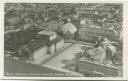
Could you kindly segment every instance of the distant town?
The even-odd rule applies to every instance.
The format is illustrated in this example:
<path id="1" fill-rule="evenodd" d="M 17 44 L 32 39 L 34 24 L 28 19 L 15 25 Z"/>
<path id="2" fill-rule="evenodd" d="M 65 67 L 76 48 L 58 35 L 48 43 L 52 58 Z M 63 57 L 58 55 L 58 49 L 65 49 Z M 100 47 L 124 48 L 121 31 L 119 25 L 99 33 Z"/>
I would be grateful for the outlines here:
<path id="1" fill-rule="evenodd" d="M 29 76 L 52 77 L 123 77 L 123 4 L 115 3 L 5 3 L 4 10 L 4 75 L 7 76 L 25 76 L 25 77 Z"/>

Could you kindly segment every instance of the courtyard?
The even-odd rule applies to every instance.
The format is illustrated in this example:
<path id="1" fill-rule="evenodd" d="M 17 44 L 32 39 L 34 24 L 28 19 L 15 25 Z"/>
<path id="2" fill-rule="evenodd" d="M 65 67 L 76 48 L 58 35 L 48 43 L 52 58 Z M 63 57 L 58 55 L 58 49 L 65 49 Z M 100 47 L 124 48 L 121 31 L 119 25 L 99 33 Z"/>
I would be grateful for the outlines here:
<path id="1" fill-rule="evenodd" d="M 64 68 L 66 65 L 74 63 L 76 60 L 77 62 L 77 58 L 78 58 L 80 54 L 83 49 L 89 48 L 92 46 L 80 44 L 73 44 L 72 46 L 65 50 L 60 53 L 53 58 L 49 59 L 48 61 L 43 64 L 43 65 L 47 65 L 60 68 Z"/>

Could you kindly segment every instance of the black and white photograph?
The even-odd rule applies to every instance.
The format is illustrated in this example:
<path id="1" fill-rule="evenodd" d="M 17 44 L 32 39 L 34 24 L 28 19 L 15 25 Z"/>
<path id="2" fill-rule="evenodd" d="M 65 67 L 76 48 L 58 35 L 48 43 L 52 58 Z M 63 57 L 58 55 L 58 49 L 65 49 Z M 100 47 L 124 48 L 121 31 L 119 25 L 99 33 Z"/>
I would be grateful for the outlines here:
<path id="1" fill-rule="evenodd" d="M 40 3 L 4 3 L 4 66 L 4 77 L 11 77 L 111 77 L 118 78 L 123 77 L 123 46 L 123 3 L 65 3 Z"/>

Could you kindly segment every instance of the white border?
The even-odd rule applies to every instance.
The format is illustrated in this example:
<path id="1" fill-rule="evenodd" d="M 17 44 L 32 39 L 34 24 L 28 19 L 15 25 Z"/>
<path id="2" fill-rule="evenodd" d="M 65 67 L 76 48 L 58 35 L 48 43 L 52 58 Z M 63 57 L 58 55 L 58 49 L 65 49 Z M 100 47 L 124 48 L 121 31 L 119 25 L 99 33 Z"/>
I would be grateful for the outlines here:
<path id="1" fill-rule="evenodd" d="M 0 21 L 1 19 L 0 24 L 0 38 L 1 36 L 0 45 L 0 53 L 1 57 L 0 55 L 1 59 L 0 57 L 0 63 L 2 66 L 2 68 L 0 68 L 1 76 L 2 74 L 1 79 L 30 79 L 28 80 L 32 79 L 36 79 L 51 80 L 127 80 L 128 78 L 128 65 L 127 61 L 128 61 L 127 57 L 128 57 L 127 53 L 128 43 L 128 37 L 127 39 L 128 31 L 127 33 L 128 29 L 128 23 L 127 25 L 128 14 L 128 8 L 127 10 L 128 6 L 127 4 L 128 2 L 125 0 L 118 0 L 114 1 L 110 0 L 104 1 L 106 0 L 2 0 L 0 4 L 0 19 L 1 17 Z M 119 78 L 105 77 L 5 77 L 3 74 L 4 68 L 3 66 L 4 62 L 3 64 L 4 57 L 3 59 L 4 51 L 4 47 L 3 49 L 4 45 L 4 23 L 3 25 L 4 21 L 4 3 L 123 3 L 123 39 L 124 37 L 123 41 L 124 45 L 123 48 L 124 46 L 123 53 L 123 77 Z"/>

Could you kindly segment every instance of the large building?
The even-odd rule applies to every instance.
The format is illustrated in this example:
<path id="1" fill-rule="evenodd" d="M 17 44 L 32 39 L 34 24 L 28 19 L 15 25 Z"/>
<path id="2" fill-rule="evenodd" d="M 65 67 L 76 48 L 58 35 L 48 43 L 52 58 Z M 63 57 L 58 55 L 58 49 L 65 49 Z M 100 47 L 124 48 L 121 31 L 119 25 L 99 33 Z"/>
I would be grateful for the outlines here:
<path id="1" fill-rule="evenodd" d="M 47 53 L 48 45 L 47 47 L 47 42 L 44 40 L 31 40 L 29 43 L 23 46 L 21 46 L 19 50 L 18 51 L 18 52 L 20 56 L 21 57 L 25 58 L 29 60 L 33 60 L 32 61 Z"/>
<path id="2" fill-rule="evenodd" d="M 37 36 L 39 37 L 37 39 L 33 39 L 27 44 L 23 46 L 21 46 L 19 50 L 18 51 L 18 52 L 20 56 L 29 60 L 35 60 L 44 55 L 45 54 L 52 54 L 56 51 L 57 51 L 63 47 L 64 43 L 64 41 L 61 37 L 57 36 L 58 35 L 54 32 L 48 31 L 50 32 L 46 31 L 43 31 L 39 32 Z"/>
<path id="3" fill-rule="evenodd" d="M 57 33 L 52 31 L 42 31 L 38 33 L 38 37 L 39 35 L 40 37 L 41 38 L 48 41 L 48 53 L 52 54 L 53 53 L 62 47 L 63 47 L 64 43 L 64 41 L 61 37 L 57 36 Z"/>
<path id="4" fill-rule="evenodd" d="M 91 42 L 95 40 L 93 39 L 95 39 L 100 36 L 103 37 L 105 37 L 111 40 L 112 41 L 118 41 L 118 39 L 119 37 L 115 34 L 113 30 L 111 30 L 99 28 L 85 27 L 83 27 L 79 29 L 78 34 L 79 32 L 78 36 L 78 40 L 85 40 L 86 42 L 86 40 Z"/>
<path id="5" fill-rule="evenodd" d="M 78 63 L 76 65 L 76 71 L 82 73 L 86 76 L 89 75 L 87 76 L 98 77 L 115 77 L 122 76 L 122 72 L 121 69 L 113 66 L 101 64 L 99 63 L 95 63 L 86 59 L 83 57 L 78 61 Z"/>
<path id="6" fill-rule="evenodd" d="M 102 42 L 102 45 L 99 46 L 95 48 L 93 48 L 85 52 L 83 56 L 81 57 L 76 65 L 76 71 L 84 74 L 87 75 L 87 74 L 92 76 L 95 77 L 115 77 L 122 76 L 121 72 L 121 68 L 117 67 L 113 61 L 114 58 L 115 60 L 114 56 L 115 58 L 115 55 L 117 55 L 116 51 L 116 47 L 112 46 L 110 42 L 111 41 L 108 41 L 105 37 L 105 41 Z"/>

